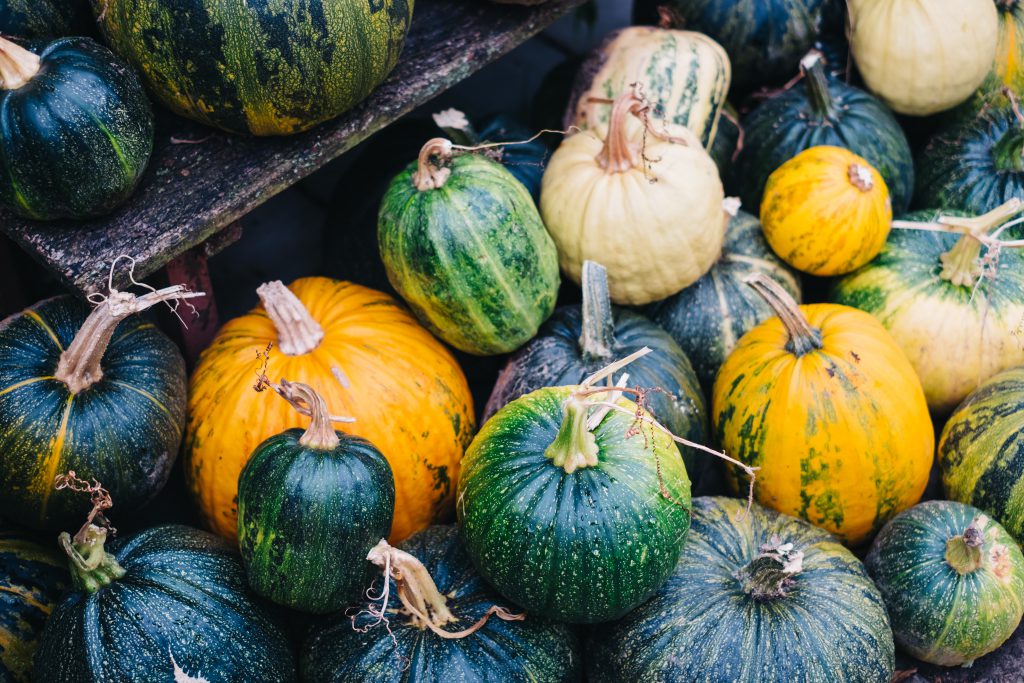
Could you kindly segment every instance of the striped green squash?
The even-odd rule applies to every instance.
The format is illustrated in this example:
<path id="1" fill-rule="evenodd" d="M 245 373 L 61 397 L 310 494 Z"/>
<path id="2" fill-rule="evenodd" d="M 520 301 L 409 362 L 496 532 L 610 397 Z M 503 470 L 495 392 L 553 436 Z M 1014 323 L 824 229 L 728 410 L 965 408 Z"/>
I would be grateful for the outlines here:
<path id="1" fill-rule="evenodd" d="M 83 35 L 89 31 L 90 21 L 86 3 L 78 0 L 0 0 L 0 35 L 32 39 L 54 38 L 71 35 Z"/>
<path id="2" fill-rule="evenodd" d="M 108 43 L 143 75 L 152 93 L 173 112 L 231 132 L 256 135 L 280 135 L 301 132 L 346 111 L 369 95 L 395 66 L 411 22 L 414 0 L 279 0 L 275 2 L 249 2 L 241 0 L 91 0 L 100 28 Z"/>
<path id="3" fill-rule="evenodd" d="M 595 683 L 618 683 L 622 681 L 700 681 L 710 683 L 754 682 L 823 683 L 846 681 L 861 683 L 888 683 L 894 671 L 894 646 L 882 598 L 857 558 L 827 533 L 797 519 L 755 505 L 745 514 L 743 500 L 703 496 L 694 500 L 692 534 L 673 574 L 653 598 L 618 622 L 592 631 L 587 650 L 589 680 Z"/>
<path id="4" fill-rule="evenodd" d="M 944 666 L 970 665 L 973 660 L 995 650 L 1012 635 L 1024 615 L 1024 556 L 1014 539 L 1000 525 L 972 506 L 950 501 L 927 501 L 905 511 L 891 520 L 877 536 L 866 559 L 866 564 L 885 600 L 896 641 L 902 648 L 923 661 Z"/>
<path id="5" fill-rule="evenodd" d="M 7 683 L 29 683 L 32 666 L 32 657 L 46 621 L 68 578 L 64 563 L 55 551 L 41 546 L 24 536 L 11 531 L 0 530 L 0 681 Z"/>
<path id="6" fill-rule="evenodd" d="M 950 417 L 943 430 L 938 447 L 938 457 L 945 494 L 950 499 L 975 506 L 993 517 L 1020 543 L 1024 544 L 1024 367 L 1017 367 L 993 376 L 967 397 Z"/>
<path id="7" fill-rule="evenodd" d="M 527 189 L 499 163 L 474 153 L 453 154 L 450 141 L 436 138 L 425 143 L 418 158 L 393 180 L 380 206 L 378 229 L 379 250 L 391 285 L 403 297 L 420 321 L 440 338 L 460 350 L 477 355 L 492 355 L 512 351 L 530 339 L 553 311 L 560 283 L 557 252 Z"/>

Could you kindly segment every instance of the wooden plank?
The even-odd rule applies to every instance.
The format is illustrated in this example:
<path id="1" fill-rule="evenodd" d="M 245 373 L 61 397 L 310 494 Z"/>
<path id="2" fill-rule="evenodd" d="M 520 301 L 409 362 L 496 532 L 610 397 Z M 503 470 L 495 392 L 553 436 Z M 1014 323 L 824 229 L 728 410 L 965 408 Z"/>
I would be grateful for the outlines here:
<path id="1" fill-rule="evenodd" d="M 151 164 L 135 197 L 106 219 L 74 224 L 45 224 L 21 220 L 0 212 L 0 228 L 65 284 L 83 295 L 104 289 L 111 260 L 121 254 L 136 258 L 136 276 L 141 279 L 211 237 L 271 197 L 316 170 L 381 129 L 531 37 L 585 0 L 553 0 L 536 7 L 502 5 L 482 0 L 417 0 L 413 24 L 402 58 L 390 78 L 363 103 L 336 120 L 307 133 L 285 138 L 247 139 L 216 132 L 168 114 L 158 116 L 157 146 Z M 125 286 L 125 281 L 115 278 L 115 286 Z"/>

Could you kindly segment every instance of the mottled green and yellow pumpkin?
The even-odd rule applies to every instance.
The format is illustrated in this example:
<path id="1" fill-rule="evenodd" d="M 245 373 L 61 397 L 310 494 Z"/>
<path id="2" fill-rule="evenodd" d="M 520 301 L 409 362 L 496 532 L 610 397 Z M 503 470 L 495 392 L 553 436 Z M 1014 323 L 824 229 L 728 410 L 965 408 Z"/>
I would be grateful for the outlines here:
<path id="1" fill-rule="evenodd" d="M 972 114 L 981 111 L 987 103 L 997 103 L 1002 96 L 1003 88 L 1008 88 L 1019 98 L 1024 98 L 1024 0 L 992 0 L 998 12 L 998 37 L 994 59 L 989 74 L 972 98 L 961 108 L 964 114 Z"/>

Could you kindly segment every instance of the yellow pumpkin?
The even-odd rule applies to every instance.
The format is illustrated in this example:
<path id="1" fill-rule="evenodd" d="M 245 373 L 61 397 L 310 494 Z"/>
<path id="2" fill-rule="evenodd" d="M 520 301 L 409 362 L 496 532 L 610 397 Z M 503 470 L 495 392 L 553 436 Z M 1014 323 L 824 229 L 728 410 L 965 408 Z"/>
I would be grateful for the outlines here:
<path id="1" fill-rule="evenodd" d="M 265 373 L 274 382 L 283 378 L 312 386 L 324 398 L 332 414 L 356 418 L 353 424 L 336 423 L 336 429 L 367 438 L 386 456 L 392 468 L 396 487 L 396 504 L 391 541 L 399 541 L 451 513 L 460 460 L 474 433 L 473 403 L 465 377 L 452 355 L 388 295 L 350 283 L 315 277 L 297 280 L 289 287 L 274 281 L 258 288 L 262 306 L 225 324 L 210 347 L 203 353 L 191 379 L 185 457 L 185 474 L 208 526 L 220 535 L 235 539 L 237 522 L 237 480 L 252 451 L 264 440 L 289 428 L 309 426 L 309 419 L 301 416 L 286 402 L 253 389 L 261 364 L 256 355 L 272 345 Z"/>
<path id="2" fill-rule="evenodd" d="M 853 546 L 868 540 L 889 518 L 918 501 L 926 487 L 934 453 L 933 427 L 919 378 L 897 344 L 876 319 L 857 309 L 831 304 L 798 305 L 782 287 L 761 273 L 747 279 L 778 314 L 745 334 L 719 371 L 713 390 L 713 420 L 720 444 L 728 455 L 756 468 L 755 497 L 761 504 L 806 520 L 837 535 L 842 541 Z M 729 477 L 733 490 L 747 490 L 742 470 L 732 468 Z"/>
<path id="3" fill-rule="evenodd" d="M 722 205 L 724 194 L 717 168 L 698 140 L 688 129 L 649 120 L 644 103 L 631 91 L 615 100 L 609 124 L 566 137 L 549 162 L 542 181 L 541 213 L 558 249 L 560 264 L 565 274 L 579 284 L 584 260 L 602 263 L 607 269 L 611 299 L 616 303 L 638 305 L 660 300 L 693 283 L 709 270 L 720 255 L 728 216 Z"/>
<path id="4" fill-rule="evenodd" d="M 891 228 L 892 216 L 891 200 L 883 178 L 865 159 L 845 149 L 831 146 L 817 146 L 805 150 L 778 168 L 769 176 L 762 201 L 760 215 L 766 239 L 778 256 L 795 268 L 814 275 L 830 276 L 848 273 L 870 261 L 882 250 Z"/>
<path id="5" fill-rule="evenodd" d="M 983 83 L 995 59 L 998 34 L 997 10 L 993 0 L 849 0 L 849 30 L 851 50 L 859 71 L 870 90 L 897 112 L 919 116 L 933 114 L 953 107 L 966 100 Z"/>

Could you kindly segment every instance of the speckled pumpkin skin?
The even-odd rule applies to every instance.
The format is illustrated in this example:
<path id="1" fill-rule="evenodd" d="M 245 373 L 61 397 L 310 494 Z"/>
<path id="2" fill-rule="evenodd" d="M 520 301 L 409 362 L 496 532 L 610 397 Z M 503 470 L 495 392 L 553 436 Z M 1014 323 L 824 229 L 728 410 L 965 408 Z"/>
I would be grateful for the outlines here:
<path id="1" fill-rule="evenodd" d="M 745 501 L 727 498 L 704 497 L 693 500 L 693 522 L 689 541 L 673 574 L 651 599 L 619 621 L 592 631 L 588 649 L 588 678 L 595 683 L 617 683 L 621 681 L 731 683 L 739 681 L 775 681 L 791 683 L 831 683 L 842 680 L 863 683 L 888 683 L 894 671 L 894 646 L 882 598 L 856 557 L 828 534 L 800 520 L 755 505 L 749 514 L 744 514 Z M 784 597 L 760 602 L 745 592 L 733 574 L 752 561 L 774 535 L 804 552 L 802 568 Z"/>

